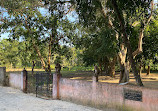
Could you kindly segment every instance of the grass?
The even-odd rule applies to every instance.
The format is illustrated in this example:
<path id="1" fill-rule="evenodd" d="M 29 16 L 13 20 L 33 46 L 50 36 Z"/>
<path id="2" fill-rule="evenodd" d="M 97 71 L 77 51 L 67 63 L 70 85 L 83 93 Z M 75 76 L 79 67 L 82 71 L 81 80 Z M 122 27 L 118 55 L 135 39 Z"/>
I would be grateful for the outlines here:
<path id="1" fill-rule="evenodd" d="M 154 89 L 158 89 L 158 73 L 150 73 L 149 77 L 148 75 L 147 77 L 146 73 L 142 73 L 141 75 L 142 81 L 144 85 L 144 87 L 152 88 Z M 113 78 L 109 76 L 99 76 L 99 82 L 112 83 L 118 84 L 119 82 L 119 74 L 118 74 L 114 77 L 116 78 Z M 89 74 L 87 74 L 92 76 L 86 76 L 88 75 L 83 76 L 83 74 L 78 74 L 78 75 L 71 78 L 71 79 L 75 79 L 84 80 L 92 81 L 93 72 L 89 72 Z M 136 85 L 136 83 L 134 77 L 132 73 L 130 73 L 130 79 L 129 84 L 132 85 Z"/>
<path id="2" fill-rule="evenodd" d="M 12 69 L 6 69 L 6 72 L 20 72 L 24 69 L 20 68 L 16 68 Z M 34 69 L 34 71 L 45 71 L 42 69 Z M 30 68 L 25 69 L 28 71 L 32 71 L 32 69 Z"/>

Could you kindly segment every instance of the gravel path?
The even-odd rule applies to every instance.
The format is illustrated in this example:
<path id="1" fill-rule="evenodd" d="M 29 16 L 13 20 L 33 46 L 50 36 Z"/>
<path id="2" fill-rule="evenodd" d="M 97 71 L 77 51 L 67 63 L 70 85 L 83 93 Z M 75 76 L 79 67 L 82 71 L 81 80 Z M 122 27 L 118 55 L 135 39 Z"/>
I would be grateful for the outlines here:
<path id="1" fill-rule="evenodd" d="M 27 94 L 22 93 L 20 90 L 15 89 L 8 87 L 4 87 L 0 86 L 0 111 L 102 111 L 94 108 L 78 105 L 72 103 L 59 100 L 46 100 L 34 97 L 34 96 Z"/>

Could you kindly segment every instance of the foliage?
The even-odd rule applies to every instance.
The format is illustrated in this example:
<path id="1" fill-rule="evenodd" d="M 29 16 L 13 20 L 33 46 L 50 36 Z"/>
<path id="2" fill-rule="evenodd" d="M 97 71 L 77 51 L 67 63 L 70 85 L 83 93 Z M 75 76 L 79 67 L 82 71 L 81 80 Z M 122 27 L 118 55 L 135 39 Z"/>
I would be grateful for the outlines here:
<path id="1" fill-rule="evenodd" d="M 59 5 L 64 6 L 63 3 L 50 1 L 50 5 L 49 6 L 45 0 L 45 3 L 44 3 L 40 1 L 40 2 L 36 0 L 32 1 L 26 0 L 28 1 L 21 1 L 19 0 L 15 1 L 11 1 L 7 0 L 5 4 L 3 0 L 0 2 L 2 7 L 4 7 L 7 11 L 9 15 L 7 18 L 3 18 L 3 20 L 1 26 L 1 33 L 9 32 L 10 34 L 10 38 L 13 39 L 22 39 L 27 44 L 27 48 L 30 49 L 34 48 L 34 50 L 37 53 L 43 67 L 45 69 L 50 71 L 50 61 L 52 56 L 53 58 L 53 54 L 58 53 L 61 55 L 66 54 L 68 59 L 69 58 L 68 49 L 65 45 L 61 50 L 61 46 L 60 40 L 66 37 L 64 30 L 62 29 L 62 25 L 67 25 L 64 23 L 68 20 L 67 19 L 63 19 L 63 15 L 64 11 Z M 47 16 L 41 14 L 41 13 L 38 8 L 44 7 L 44 4 L 48 6 L 49 11 Z M 11 6 L 15 5 L 16 9 Z M 68 53 L 63 53 L 66 51 Z M 45 64 L 49 65 L 47 66 L 47 68 Z M 45 10 L 47 9 L 42 9 Z"/>
<path id="2" fill-rule="evenodd" d="M 6 65 L 5 66 L 12 68 L 15 67 L 13 68 L 22 67 L 31 67 L 32 60 L 37 60 L 38 63 L 38 60 L 33 58 L 32 55 L 33 57 L 33 53 L 30 52 L 26 50 L 26 47 L 25 42 L 20 42 L 16 40 L 10 40 L 12 41 L 5 39 L 3 39 L 0 43 L 0 48 L 1 58 L 0 56 L 1 60 L 1 64 L 0 65 L 2 66 Z M 38 56 L 34 54 L 34 57 Z"/>
<path id="3" fill-rule="evenodd" d="M 158 41 L 158 15 L 153 15 L 156 16 L 152 19 L 150 24 L 145 31 L 145 35 L 143 36 L 145 36 L 143 40 L 144 42 L 143 46 L 144 52 L 143 50 L 143 55 L 145 59 L 153 59 L 157 56 L 155 55 L 158 54 L 158 43 L 157 45 Z"/>

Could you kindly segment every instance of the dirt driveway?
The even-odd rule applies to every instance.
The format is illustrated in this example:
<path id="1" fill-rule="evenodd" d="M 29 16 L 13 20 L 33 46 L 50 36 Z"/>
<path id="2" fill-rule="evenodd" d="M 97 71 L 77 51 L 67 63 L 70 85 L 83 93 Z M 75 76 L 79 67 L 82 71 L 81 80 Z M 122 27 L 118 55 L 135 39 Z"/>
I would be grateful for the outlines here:
<path id="1" fill-rule="evenodd" d="M 8 87 L 4 87 L 0 86 L 0 111 L 102 111 L 94 108 L 78 105 L 71 103 L 63 101 L 57 100 L 46 100 L 38 98 L 32 95 L 22 93 L 21 91 Z"/>

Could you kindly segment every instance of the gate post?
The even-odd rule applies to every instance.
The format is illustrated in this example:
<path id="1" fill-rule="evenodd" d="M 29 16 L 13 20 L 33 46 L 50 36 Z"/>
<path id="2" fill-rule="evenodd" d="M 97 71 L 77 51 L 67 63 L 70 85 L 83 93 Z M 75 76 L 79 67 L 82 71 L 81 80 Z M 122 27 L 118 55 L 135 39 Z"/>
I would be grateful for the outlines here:
<path id="1" fill-rule="evenodd" d="M 54 75 L 53 73 L 53 92 L 52 90 L 53 94 L 52 95 L 53 99 L 60 99 L 59 94 L 59 81 L 61 77 L 61 72 L 60 74 L 61 67 L 59 63 L 57 63 L 55 67 L 55 71 L 56 70 Z"/>
<path id="2" fill-rule="evenodd" d="M 92 77 L 93 82 L 98 82 L 98 76 L 100 73 L 100 71 L 97 65 L 95 65 L 94 68 L 94 72 L 93 79 Z"/>
<path id="3" fill-rule="evenodd" d="M 27 71 L 25 69 L 24 67 L 24 69 L 21 73 L 22 80 L 21 78 L 22 82 L 21 88 L 24 93 L 27 93 Z"/>
<path id="4" fill-rule="evenodd" d="M 6 86 L 6 67 L 0 67 L 0 85 L 5 86 Z"/>

